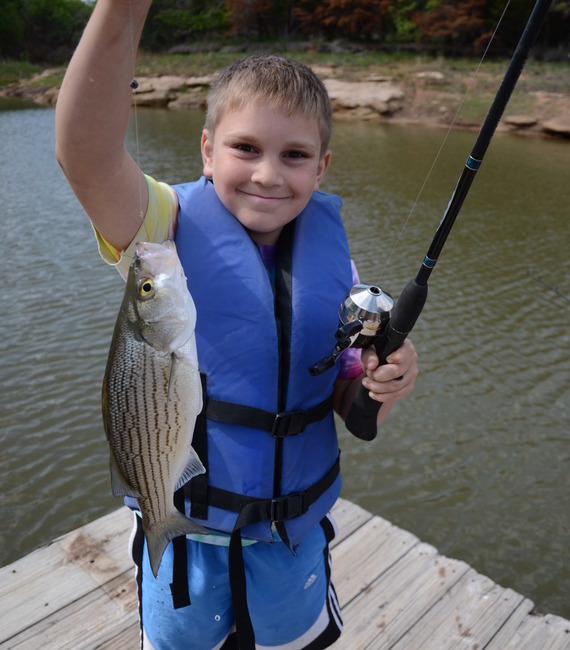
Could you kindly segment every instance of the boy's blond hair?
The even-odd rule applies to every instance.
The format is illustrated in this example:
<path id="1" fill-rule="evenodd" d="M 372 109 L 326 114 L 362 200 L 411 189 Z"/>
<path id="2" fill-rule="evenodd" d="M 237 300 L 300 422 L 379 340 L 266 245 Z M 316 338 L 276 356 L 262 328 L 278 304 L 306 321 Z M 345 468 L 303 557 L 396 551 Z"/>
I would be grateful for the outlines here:
<path id="1" fill-rule="evenodd" d="M 332 130 L 332 112 L 329 98 L 324 84 L 310 68 L 299 62 L 280 56 L 270 55 L 264 56 L 254 55 L 230 64 L 215 78 L 208 95 L 208 105 L 205 126 L 213 136 L 216 127 L 227 112 L 240 109 L 249 104 L 259 102 L 269 105 L 273 109 L 282 111 L 289 115 L 301 115 L 316 119 L 321 137 L 321 155 L 328 149 Z"/>

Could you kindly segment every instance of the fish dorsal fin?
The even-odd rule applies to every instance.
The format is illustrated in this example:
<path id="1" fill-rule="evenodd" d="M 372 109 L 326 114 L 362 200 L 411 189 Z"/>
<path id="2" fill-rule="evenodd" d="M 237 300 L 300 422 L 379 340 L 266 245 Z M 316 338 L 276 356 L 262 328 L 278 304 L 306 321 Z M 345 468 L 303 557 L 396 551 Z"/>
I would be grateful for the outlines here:
<path id="1" fill-rule="evenodd" d="M 175 486 L 175 490 L 179 489 L 188 482 L 195 476 L 205 473 L 205 469 L 195 450 L 190 445 L 189 452 L 190 450 L 188 462 Z"/>

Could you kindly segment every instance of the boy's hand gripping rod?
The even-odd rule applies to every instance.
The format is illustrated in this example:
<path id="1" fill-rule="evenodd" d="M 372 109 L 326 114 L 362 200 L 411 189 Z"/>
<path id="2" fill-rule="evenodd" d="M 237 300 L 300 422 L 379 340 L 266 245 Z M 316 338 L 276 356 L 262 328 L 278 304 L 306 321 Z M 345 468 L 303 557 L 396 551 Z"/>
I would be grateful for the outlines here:
<path id="1" fill-rule="evenodd" d="M 524 66 L 530 50 L 534 43 L 553 0 L 537 0 L 503 79 L 443 216 L 427 253 L 416 277 L 407 284 L 392 312 L 393 301 L 389 295 L 375 285 L 356 285 L 345 298 L 340 313 L 341 325 L 336 336 L 338 341 L 331 355 L 311 366 L 309 370 L 314 375 L 320 374 L 333 365 L 343 350 L 350 346 L 362 348 L 373 343 L 381 364 L 385 364 L 388 356 L 400 347 L 415 324 L 426 302 L 428 290 L 427 282 L 464 201 Z M 377 417 L 381 404 L 370 398 L 366 389 L 361 386 L 345 421 L 348 430 L 358 437 L 367 440 L 373 439 L 377 432 Z"/>

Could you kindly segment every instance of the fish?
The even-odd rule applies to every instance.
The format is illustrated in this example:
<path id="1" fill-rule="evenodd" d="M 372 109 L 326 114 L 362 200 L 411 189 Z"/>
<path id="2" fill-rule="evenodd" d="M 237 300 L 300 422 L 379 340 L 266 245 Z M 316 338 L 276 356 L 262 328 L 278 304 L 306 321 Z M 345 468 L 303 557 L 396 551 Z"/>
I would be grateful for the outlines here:
<path id="1" fill-rule="evenodd" d="M 202 392 L 197 355 L 195 331 L 197 316 L 195 305 L 187 286 L 187 281 L 173 241 L 166 240 L 161 243 L 137 242 L 134 257 L 130 266 L 124 295 L 117 318 L 110 346 L 102 387 L 102 405 L 104 429 L 110 449 L 111 490 L 115 497 L 135 497 L 142 516 L 142 525 L 153 575 L 157 577 L 164 552 L 172 539 L 178 536 L 195 533 L 206 534 L 206 529 L 188 518 L 174 507 L 174 492 L 195 476 L 204 473 L 205 469 L 191 443 L 196 419 L 202 408 Z"/>

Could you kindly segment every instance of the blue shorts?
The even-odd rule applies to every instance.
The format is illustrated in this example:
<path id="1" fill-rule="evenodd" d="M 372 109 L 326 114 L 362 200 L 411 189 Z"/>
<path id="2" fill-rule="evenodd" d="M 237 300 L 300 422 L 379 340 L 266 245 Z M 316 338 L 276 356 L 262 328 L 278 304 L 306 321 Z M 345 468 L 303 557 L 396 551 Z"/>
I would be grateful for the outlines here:
<path id="1" fill-rule="evenodd" d="M 336 527 L 330 514 L 322 520 L 299 545 L 294 556 L 283 542 L 243 544 L 243 554 L 246 577 L 248 606 L 258 649 L 293 650 L 326 648 L 337 640 L 342 630 L 340 610 L 331 577 L 330 543 L 335 535 Z M 215 538 L 218 544 L 186 539 L 188 559 L 188 581 L 191 605 L 174 610 L 170 587 L 173 570 L 173 545 L 169 545 L 163 557 L 157 579 L 152 576 L 139 515 L 135 515 L 135 527 L 131 541 L 131 553 L 137 567 L 142 648 L 148 650 L 220 650 L 235 627 L 228 571 L 228 536 Z"/>

